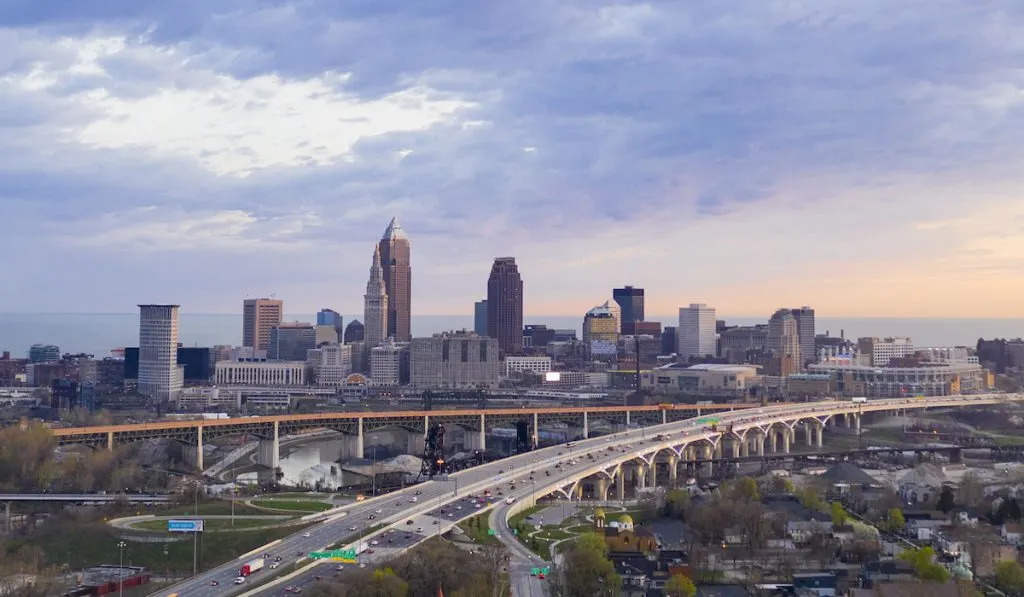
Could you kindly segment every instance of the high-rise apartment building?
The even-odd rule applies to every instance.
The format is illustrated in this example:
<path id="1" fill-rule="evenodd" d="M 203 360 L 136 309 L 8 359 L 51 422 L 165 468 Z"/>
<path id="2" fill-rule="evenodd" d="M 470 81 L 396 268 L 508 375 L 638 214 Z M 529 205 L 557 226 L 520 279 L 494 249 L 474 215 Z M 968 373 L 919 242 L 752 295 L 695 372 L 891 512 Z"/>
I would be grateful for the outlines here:
<path id="1" fill-rule="evenodd" d="M 695 303 L 679 310 L 679 316 L 676 334 L 678 338 L 679 347 L 677 353 L 680 360 L 685 362 L 692 357 L 698 358 L 717 355 L 716 314 L 715 309 L 704 304 Z"/>
<path id="2" fill-rule="evenodd" d="M 269 358 L 273 360 L 296 361 L 305 361 L 307 357 L 307 351 L 316 347 L 316 328 L 312 324 L 300 322 L 290 322 L 281 324 L 272 328 L 269 352 Z"/>
<path id="3" fill-rule="evenodd" d="M 382 344 L 387 338 L 388 297 L 385 284 L 381 258 L 380 245 L 376 245 L 374 252 L 373 261 L 364 299 L 364 339 L 366 352 Z"/>
<path id="4" fill-rule="evenodd" d="M 54 345 L 34 344 L 30 347 L 29 354 L 29 361 L 32 363 L 44 363 L 60 361 L 61 357 L 60 347 Z"/>
<path id="5" fill-rule="evenodd" d="M 773 357 L 773 361 L 771 374 L 784 377 L 801 370 L 797 361 L 801 358 L 800 341 L 799 334 L 796 320 L 792 313 L 791 309 L 778 309 L 768 321 L 767 347 Z"/>
<path id="6" fill-rule="evenodd" d="M 178 341 L 178 305 L 154 305 L 139 305 L 140 313 L 138 390 L 140 394 L 146 395 L 159 402 L 175 401 L 183 386 L 184 370 L 177 364 Z"/>
<path id="7" fill-rule="evenodd" d="M 634 328 L 633 324 L 638 321 L 644 321 L 644 289 L 630 286 L 624 286 L 626 287 L 613 289 L 613 299 L 618 305 L 621 311 L 620 324 L 620 333 L 630 335 L 634 334 Z"/>
<path id="8" fill-rule="evenodd" d="M 243 305 L 243 338 L 242 345 L 256 350 L 269 351 L 271 329 L 281 323 L 283 319 L 283 300 L 261 298 L 259 299 L 245 299 Z"/>
<path id="9" fill-rule="evenodd" d="M 501 361 L 499 357 L 499 340 L 463 331 L 437 334 L 429 338 L 414 338 L 409 346 L 410 358 L 411 385 L 421 388 L 443 388 L 464 389 L 497 387 L 501 368 Z"/>
<path id="10" fill-rule="evenodd" d="M 477 335 L 482 336 L 487 336 L 487 300 L 485 299 L 474 303 L 474 330 Z"/>
<path id="11" fill-rule="evenodd" d="M 396 218 L 392 219 L 378 244 L 383 268 L 383 275 L 387 297 L 386 332 L 384 338 L 393 337 L 398 342 L 409 342 L 411 338 L 411 268 L 409 239 Z"/>
<path id="12" fill-rule="evenodd" d="M 798 366 L 801 370 L 805 369 L 807 365 L 817 361 L 815 345 L 816 332 L 815 331 L 815 312 L 813 308 L 808 306 L 804 306 L 799 308 L 795 308 L 791 311 L 796 321 L 800 348 L 800 361 Z"/>
<path id="13" fill-rule="evenodd" d="M 500 257 L 495 259 L 488 279 L 487 306 L 488 313 L 487 330 L 490 337 L 497 339 L 500 350 L 505 354 L 512 355 L 521 354 L 523 345 L 523 282 L 517 267 L 514 257 Z"/>

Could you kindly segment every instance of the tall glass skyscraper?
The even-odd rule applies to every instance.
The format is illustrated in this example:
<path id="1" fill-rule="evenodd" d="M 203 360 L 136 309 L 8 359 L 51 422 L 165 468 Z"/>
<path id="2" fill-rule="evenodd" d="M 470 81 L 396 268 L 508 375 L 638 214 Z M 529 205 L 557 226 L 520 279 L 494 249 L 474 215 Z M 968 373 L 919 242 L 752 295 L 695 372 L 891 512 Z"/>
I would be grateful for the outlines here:
<path id="1" fill-rule="evenodd" d="M 487 308 L 487 331 L 489 336 L 497 339 L 500 351 L 505 354 L 515 355 L 522 353 L 523 343 L 523 283 L 515 261 L 514 257 L 500 257 L 495 259 L 488 279 Z"/>

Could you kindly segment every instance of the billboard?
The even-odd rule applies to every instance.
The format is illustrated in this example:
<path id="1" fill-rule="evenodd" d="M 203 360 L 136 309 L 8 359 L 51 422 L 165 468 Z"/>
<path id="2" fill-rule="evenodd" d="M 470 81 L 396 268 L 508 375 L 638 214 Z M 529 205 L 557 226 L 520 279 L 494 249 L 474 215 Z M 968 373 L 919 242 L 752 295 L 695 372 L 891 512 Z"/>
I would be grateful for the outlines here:
<path id="1" fill-rule="evenodd" d="M 204 520 L 173 520 L 168 520 L 168 531 L 173 532 L 203 532 L 204 528 Z"/>
<path id="2" fill-rule="evenodd" d="M 561 376 L 559 371 L 549 371 L 545 373 L 545 382 L 560 382 Z"/>

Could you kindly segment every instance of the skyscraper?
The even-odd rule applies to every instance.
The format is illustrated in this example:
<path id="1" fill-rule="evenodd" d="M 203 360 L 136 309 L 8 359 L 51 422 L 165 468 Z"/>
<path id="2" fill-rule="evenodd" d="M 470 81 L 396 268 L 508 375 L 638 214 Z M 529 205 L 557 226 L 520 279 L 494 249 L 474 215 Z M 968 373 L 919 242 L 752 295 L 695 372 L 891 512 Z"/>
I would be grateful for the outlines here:
<path id="1" fill-rule="evenodd" d="M 409 240 L 396 217 L 392 219 L 378 244 L 380 253 L 387 299 L 386 337 L 394 337 L 396 342 L 409 342 L 411 338 L 411 272 Z"/>
<path id="2" fill-rule="evenodd" d="M 316 347 L 316 328 L 309 323 L 297 322 L 290 322 L 281 324 L 272 328 L 269 352 L 269 358 L 273 360 L 296 361 L 305 361 L 307 357 L 307 351 Z"/>
<path id="3" fill-rule="evenodd" d="M 261 299 L 245 299 L 243 305 L 243 346 L 265 351 L 269 350 L 271 329 L 282 322 L 283 314 L 283 301 L 275 299 L 259 298 Z"/>
<path id="4" fill-rule="evenodd" d="M 792 314 L 796 320 L 800 351 L 800 361 L 797 367 L 802 370 L 805 369 L 807 364 L 817 362 L 817 357 L 815 347 L 815 340 L 816 336 L 815 325 L 815 313 L 814 309 L 808 306 L 802 306 L 804 307 L 792 309 Z"/>
<path id="5" fill-rule="evenodd" d="M 622 310 L 618 302 L 613 299 L 604 302 L 602 306 L 609 311 L 609 313 L 616 319 L 616 334 L 622 334 Z"/>
<path id="6" fill-rule="evenodd" d="M 482 336 L 488 336 L 487 329 L 487 320 L 488 316 L 487 307 L 488 304 L 486 299 L 474 303 L 474 330 L 477 335 Z"/>
<path id="7" fill-rule="evenodd" d="M 340 343 L 344 332 L 343 319 L 339 313 L 330 309 L 325 308 L 317 313 L 316 328 L 316 345 L 318 346 L 324 343 Z"/>
<path id="8" fill-rule="evenodd" d="M 382 344 L 387 337 L 388 296 L 386 290 L 381 259 L 380 245 L 376 245 L 364 300 L 364 338 L 366 352 Z"/>
<path id="9" fill-rule="evenodd" d="M 690 304 L 687 308 L 679 308 L 679 317 L 678 326 L 676 331 L 678 339 L 678 356 L 683 362 L 692 357 L 716 356 L 717 350 L 716 315 L 715 309 L 704 304 Z"/>
<path id="10" fill-rule="evenodd" d="M 626 286 L 623 288 L 617 288 L 613 290 L 613 299 L 619 306 L 621 310 L 620 329 L 620 334 L 631 335 L 635 332 L 633 324 L 638 321 L 644 321 L 644 289 L 630 286 Z"/>
<path id="11" fill-rule="evenodd" d="M 799 370 L 798 361 L 801 357 L 797 322 L 790 309 L 779 309 L 771 317 L 768 324 L 767 347 L 773 354 L 773 363 L 770 373 L 774 375 L 785 377 Z"/>
<path id="12" fill-rule="evenodd" d="M 360 342 L 364 340 L 365 327 L 359 320 L 355 319 L 345 326 L 343 338 L 343 342 L 347 344 L 355 342 Z"/>
<path id="13" fill-rule="evenodd" d="M 500 257 L 495 259 L 488 279 L 487 304 L 487 330 L 489 336 L 497 339 L 499 348 L 504 354 L 518 354 L 522 352 L 523 334 L 523 283 L 515 261 L 514 257 Z"/>
<path id="14" fill-rule="evenodd" d="M 138 381 L 138 390 L 140 394 L 146 395 L 159 402 L 176 401 L 183 384 L 184 370 L 177 364 L 178 340 L 178 305 L 139 305 L 140 311 Z"/>

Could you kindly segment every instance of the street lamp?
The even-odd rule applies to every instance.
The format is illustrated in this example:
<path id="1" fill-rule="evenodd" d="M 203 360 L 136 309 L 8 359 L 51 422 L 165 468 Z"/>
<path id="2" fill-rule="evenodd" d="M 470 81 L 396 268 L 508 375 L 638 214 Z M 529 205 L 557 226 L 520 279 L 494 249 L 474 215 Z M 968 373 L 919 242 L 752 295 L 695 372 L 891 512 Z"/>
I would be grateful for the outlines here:
<path id="1" fill-rule="evenodd" d="M 123 552 L 126 545 L 125 541 L 120 541 L 117 545 L 119 549 L 119 566 L 118 575 L 119 595 L 123 597 L 123 583 L 124 579 L 123 560 Z"/>

